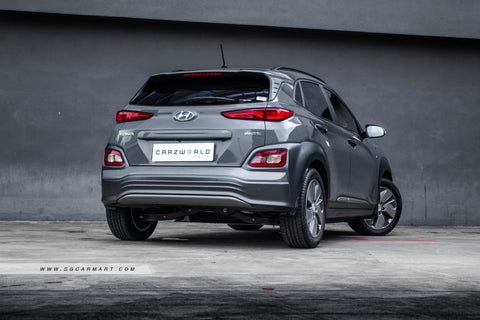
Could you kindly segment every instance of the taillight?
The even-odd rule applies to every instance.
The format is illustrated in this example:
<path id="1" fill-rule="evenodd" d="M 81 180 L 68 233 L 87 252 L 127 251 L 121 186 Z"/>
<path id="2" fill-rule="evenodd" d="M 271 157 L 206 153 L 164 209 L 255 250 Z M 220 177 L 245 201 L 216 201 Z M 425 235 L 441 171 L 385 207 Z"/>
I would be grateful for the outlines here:
<path id="1" fill-rule="evenodd" d="M 264 151 L 256 153 L 252 158 L 249 163 L 250 166 L 255 167 L 281 167 L 285 165 L 287 158 L 287 154 L 286 150 L 272 150 L 268 151 Z"/>
<path id="2" fill-rule="evenodd" d="M 278 108 L 252 108 L 250 109 L 246 109 L 230 111 L 223 112 L 221 113 L 224 117 L 232 119 L 249 120 L 274 121 L 281 121 L 286 119 L 292 116 L 294 112 L 286 109 Z"/>
<path id="3" fill-rule="evenodd" d="M 134 121 L 145 120 L 150 118 L 154 115 L 153 114 L 148 112 L 135 111 L 127 110 L 121 110 L 117 112 L 116 117 L 116 121 L 120 123 L 123 122 Z"/>
<path id="4" fill-rule="evenodd" d="M 124 165 L 124 161 L 120 152 L 115 150 L 107 149 L 105 150 L 104 159 L 104 164 L 107 166 L 122 166 Z"/>

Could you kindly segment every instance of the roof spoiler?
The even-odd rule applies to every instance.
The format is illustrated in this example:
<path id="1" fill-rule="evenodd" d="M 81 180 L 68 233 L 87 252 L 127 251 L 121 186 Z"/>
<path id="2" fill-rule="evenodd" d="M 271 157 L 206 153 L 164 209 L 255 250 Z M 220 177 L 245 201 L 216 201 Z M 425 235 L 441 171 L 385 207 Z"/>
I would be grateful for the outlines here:
<path id="1" fill-rule="evenodd" d="M 292 68 L 283 66 L 277 66 L 271 69 L 274 70 L 279 71 L 283 70 L 286 71 L 290 71 L 304 74 L 316 79 L 324 83 L 326 82 L 322 79 L 309 73 L 305 72 L 304 71 Z"/>

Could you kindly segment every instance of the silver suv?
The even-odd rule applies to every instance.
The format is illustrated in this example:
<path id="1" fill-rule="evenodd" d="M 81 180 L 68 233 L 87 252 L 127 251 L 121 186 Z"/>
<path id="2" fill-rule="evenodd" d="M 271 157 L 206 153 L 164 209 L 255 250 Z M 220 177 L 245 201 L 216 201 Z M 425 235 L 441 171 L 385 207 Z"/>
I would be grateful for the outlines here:
<path id="1" fill-rule="evenodd" d="M 106 147 L 102 172 L 102 198 L 111 232 L 118 238 L 124 240 L 145 240 L 152 234 L 159 220 L 224 223 L 237 230 L 258 230 L 264 225 L 280 225 L 283 240 L 291 247 L 306 248 L 316 247 L 322 238 L 326 222 L 347 222 L 357 232 L 368 235 L 386 235 L 395 227 L 401 215 L 401 195 L 392 181 L 392 173 L 388 160 L 370 140 L 385 135 L 385 130 L 380 126 L 368 125 L 363 129 L 342 100 L 323 80 L 304 72 L 284 67 L 271 69 L 226 69 L 163 73 L 151 76 L 126 107 L 115 115 L 117 123 Z"/>

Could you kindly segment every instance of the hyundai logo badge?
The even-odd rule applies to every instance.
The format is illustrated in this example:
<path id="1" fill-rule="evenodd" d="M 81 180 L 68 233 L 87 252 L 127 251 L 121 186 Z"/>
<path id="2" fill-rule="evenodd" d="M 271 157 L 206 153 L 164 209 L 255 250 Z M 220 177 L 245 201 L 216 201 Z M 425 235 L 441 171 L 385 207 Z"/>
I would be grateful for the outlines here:
<path id="1" fill-rule="evenodd" d="M 183 122 L 188 121 L 190 121 L 196 118 L 199 115 L 195 112 L 189 111 L 180 111 L 176 113 L 173 115 L 174 120 Z"/>

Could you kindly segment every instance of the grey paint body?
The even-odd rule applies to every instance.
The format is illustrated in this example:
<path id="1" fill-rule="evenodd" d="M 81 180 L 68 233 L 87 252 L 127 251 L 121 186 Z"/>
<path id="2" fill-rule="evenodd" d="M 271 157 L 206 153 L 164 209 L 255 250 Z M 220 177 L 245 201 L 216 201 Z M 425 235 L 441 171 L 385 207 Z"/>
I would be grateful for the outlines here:
<path id="1" fill-rule="evenodd" d="M 241 66 L 291 65 L 317 74 L 333 85 L 359 118 L 360 123 L 378 123 L 388 128 L 388 136 L 376 142 L 386 151 L 395 170 L 395 180 L 402 192 L 403 208 L 401 224 L 457 225 L 480 225 L 480 178 L 479 112 L 480 97 L 478 75 L 480 68 L 480 52 L 478 40 L 415 38 L 348 33 L 332 33 L 307 30 L 302 31 L 213 25 L 165 23 L 149 21 L 116 20 L 3 13 L 0 20 L 0 104 L 3 112 L 0 121 L 0 131 L 4 145 L 0 162 L 0 214 L 2 219 L 53 220 L 75 220 L 104 219 L 100 196 L 99 165 L 102 161 L 106 139 L 114 124 L 114 114 L 134 93 L 148 75 L 155 71 L 220 66 L 218 43 L 223 41 L 228 65 Z"/>
<path id="2" fill-rule="evenodd" d="M 196 73 L 205 74 L 219 73 L 221 78 L 231 75 L 264 74 L 271 85 L 268 102 L 236 103 L 205 105 L 154 106 L 129 104 L 123 109 L 152 113 L 153 117 L 145 120 L 120 123 L 115 127 L 106 148 L 120 151 L 126 163 L 120 167 L 102 166 L 102 201 L 106 207 L 153 208 L 166 208 L 164 219 L 171 219 L 170 213 L 177 214 L 179 206 L 185 213 L 218 210 L 267 212 L 267 217 L 273 212 L 280 214 L 293 213 L 297 206 L 305 171 L 312 167 L 323 173 L 328 192 L 328 202 L 327 219 L 336 220 L 362 216 L 371 216 L 377 203 L 379 182 L 386 169 L 390 178 L 391 170 L 383 153 L 362 136 L 339 126 L 332 105 L 327 106 L 333 116 L 333 121 L 316 116 L 294 100 L 294 86 L 302 81 L 318 84 L 319 93 L 326 84 L 305 74 L 280 70 L 219 69 L 215 70 L 184 71 L 188 74 Z M 210 143 L 215 144 L 213 161 L 201 162 L 153 162 L 154 145 L 174 143 Z M 231 119 L 222 116 L 221 112 L 252 108 L 268 109 L 281 107 L 294 112 L 293 116 L 282 121 L 254 121 Z M 287 150 L 287 165 L 277 168 L 253 168 L 247 164 L 256 153 L 276 149 Z M 173 117 L 179 112 L 191 112 L 198 115 L 189 121 L 179 122 Z M 167 77 L 182 76 L 183 72 L 156 75 L 152 78 Z M 355 145 L 349 145 L 350 139 L 355 139 Z M 386 163 L 386 168 L 381 168 L 382 161 Z M 324 132 L 316 128 L 320 125 Z"/>

